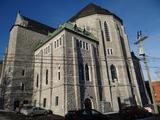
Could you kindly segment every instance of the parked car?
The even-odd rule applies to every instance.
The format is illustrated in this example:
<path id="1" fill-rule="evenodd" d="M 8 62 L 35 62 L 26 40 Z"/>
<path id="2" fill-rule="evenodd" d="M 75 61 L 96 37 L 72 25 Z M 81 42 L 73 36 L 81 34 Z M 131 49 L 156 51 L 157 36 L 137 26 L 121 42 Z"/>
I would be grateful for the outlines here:
<path id="1" fill-rule="evenodd" d="M 154 113 L 154 106 L 151 104 L 147 104 L 149 105 L 145 105 L 144 108 L 145 109 L 149 112 L 152 113 Z"/>
<path id="2" fill-rule="evenodd" d="M 39 107 L 27 106 L 25 106 L 21 108 L 20 113 L 25 115 L 28 116 L 41 115 L 53 114 L 52 113 L 52 111 L 51 110 L 47 110 Z"/>
<path id="3" fill-rule="evenodd" d="M 147 110 L 140 106 L 127 106 L 129 107 L 122 108 L 119 112 L 120 117 L 124 120 L 130 120 L 141 119 L 153 117 L 153 114 L 148 112 Z"/>
<path id="4" fill-rule="evenodd" d="M 81 109 L 83 110 L 72 111 L 68 111 L 68 112 L 65 116 L 65 120 L 109 120 L 107 116 L 93 109 Z"/>

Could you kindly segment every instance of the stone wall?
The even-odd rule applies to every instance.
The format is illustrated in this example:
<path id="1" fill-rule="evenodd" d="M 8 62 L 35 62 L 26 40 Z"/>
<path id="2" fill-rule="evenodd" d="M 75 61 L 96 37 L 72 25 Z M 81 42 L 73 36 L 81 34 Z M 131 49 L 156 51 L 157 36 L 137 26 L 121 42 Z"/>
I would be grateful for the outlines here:
<path id="1" fill-rule="evenodd" d="M 33 87 L 32 89 L 33 75 L 33 65 L 34 67 L 33 58 L 34 60 L 33 52 L 35 48 L 35 47 L 41 40 L 45 40 L 46 36 L 27 29 L 23 27 L 18 26 L 14 26 L 11 31 L 10 34 L 10 36 L 8 48 L 5 70 L 5 75 L 3 78 L 6 82 L 5 95 L 4 100 L 5 98 L 5 109 L 13 110 L 14 108 L 14 102 L 17 101 L 20 103 L 24 101 L 25 100 L 29 101 L 29 103 L 31 103 L 32 93 Z"/>
<path id="2" fill-rule="evenodd" d="M 99 41 L 99 50 L 101 73 L 102 85 L 104 86 L 103 89 L 105 91 L 103 95 L 103 101 L 109 102 L 111 104 L 113 112 L 114 111 L 118 111 L 120 106 L 119 107 L 118 102 L 117 98 L 120 97 L 121 101 L 122 104 L 125 105 L 134 104 L 134 99 L 137 99 L 136 100 L 137 104 L 141 105 L 141 100 L 137 83 L 137 81 L 135 77 L 135 73 L 132 60 L 131 59 L 130 50 L 127 37 L 125 33 L 123 25 L 116 19 L 111 15 L 103 15 L 95 14 L 93 15 L 92 15 L 80 18 L 74 21 L 77 25 L 77 26 L 84 27 L 84 28 L 89 27 L 89 31 L 95 35 Z M 114 65 L 116 68 L 118 81 L 117 83 L 113 82 L 111 72 L 111 65 Z M 107 41 L 104 26 L 104 22 L 106 22 L 108 27 L 108 31 L 110 39 L 110 41 Z M 108 49 L 112 49 L 112 54 L 108 54 Z M 131 84 L 136 86 L 135 88 L 131 87 L 130 80 L 133 83 Z M 119 94 L 117 94 L 117 89 L 119 92 Z M 136 98 L 134 98 L 134 93 L 136 97 Z"/>

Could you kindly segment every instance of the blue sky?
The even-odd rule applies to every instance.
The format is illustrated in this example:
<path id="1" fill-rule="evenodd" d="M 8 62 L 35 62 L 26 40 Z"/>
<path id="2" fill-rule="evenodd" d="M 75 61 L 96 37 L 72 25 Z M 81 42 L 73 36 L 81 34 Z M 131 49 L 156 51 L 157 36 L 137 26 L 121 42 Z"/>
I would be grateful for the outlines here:
<path id="1" fill-rule="evenodd" d="M 150 56 L 149 63 L 152 79 L 157 79 L 155 72 L 159 66 L 159 72 L 160 70 L 160 15 L 160 0 L 0 0 L 0 59 L 4 53 L 5 48 L 7 45 L 9 37 L 9 30 L 14 23 L 16 15 L 18 10 L 20 10 L 23 15 L 39 21 L 46 24 L 51 26 L 56 27 L 60 24 L 63 23 L 71 17 L 81 9 L 89 3 L 95 3 L 111 11 L 116 14 L 121 18 L 123 19 L 124 24 L 129 40 L 131 48 L 133 51 L 137 52 L 137 47 L 133 44 L 136 39 L 136 34 L 137 30 L 142 30 L 143 34 L 149 36 L 149 39 L 145 41 L 144 45 L 146 53 Z M 144 68 L 143 65 L 142 63 L 142 67 Z M 154 59 L 157 58 L 159 59 Z"/>

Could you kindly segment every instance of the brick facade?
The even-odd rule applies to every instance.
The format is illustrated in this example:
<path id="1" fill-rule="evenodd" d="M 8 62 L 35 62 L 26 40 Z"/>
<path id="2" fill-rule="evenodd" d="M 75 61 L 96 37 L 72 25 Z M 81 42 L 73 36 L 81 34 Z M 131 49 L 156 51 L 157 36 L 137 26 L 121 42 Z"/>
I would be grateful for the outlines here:
<path id="1" fill-rule="evenodd" d="M 159 104 L 160 104 L 160 81 L 152 81 L 152 84 L 151 82 L 153 89 L 156 103 Z"/>

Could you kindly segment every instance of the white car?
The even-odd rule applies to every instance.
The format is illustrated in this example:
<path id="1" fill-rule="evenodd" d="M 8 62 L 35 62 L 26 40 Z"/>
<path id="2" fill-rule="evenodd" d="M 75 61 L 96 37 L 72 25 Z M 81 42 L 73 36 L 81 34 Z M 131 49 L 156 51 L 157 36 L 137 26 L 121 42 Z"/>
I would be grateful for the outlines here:
<path id="1" fill-rule="evenodd" d="M 21 108 L 20 113 L 25 115 L 28 116 L 41 115 L 46 115 L 52 113 L 50 112 L 52 111 L 48 110 L 38 107 L 28 106 L 24 106 L 26 107 Z"/>

